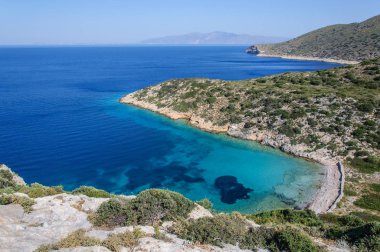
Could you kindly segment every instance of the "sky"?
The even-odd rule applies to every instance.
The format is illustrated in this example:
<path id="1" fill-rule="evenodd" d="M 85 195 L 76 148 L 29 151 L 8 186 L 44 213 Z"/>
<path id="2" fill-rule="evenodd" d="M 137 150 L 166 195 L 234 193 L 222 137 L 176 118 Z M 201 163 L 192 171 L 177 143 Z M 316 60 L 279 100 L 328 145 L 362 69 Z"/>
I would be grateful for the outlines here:
<path id="1" fill-rule="evenodd" d="M 359 22 L 376 15 L 380 14 L 380 0 L 321 0 L 315 1 L 293 0 L 149 0 L 0 0 L 0 45 L 19 44 L 120 44 L 137 43 L 143 39 L 194 32 L 204 32 L 221 31 L 246 34 L 292 38 L 318 28 L 333 24 Z"/>

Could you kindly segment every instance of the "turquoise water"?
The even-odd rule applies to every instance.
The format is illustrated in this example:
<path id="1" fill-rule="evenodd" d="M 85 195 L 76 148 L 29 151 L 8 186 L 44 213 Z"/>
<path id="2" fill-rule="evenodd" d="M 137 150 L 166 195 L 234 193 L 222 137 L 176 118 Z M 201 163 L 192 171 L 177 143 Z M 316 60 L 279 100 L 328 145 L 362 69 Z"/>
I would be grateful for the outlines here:
<path id="1" fill-rule="evenodd" d="M 301 207 L 312 196 L 319 185 L 321 177 L 321 168 L 316 164 L 292 157 L 278 151 L 249 142 L 237 140 L 223 135 L 214 135 L 189 127 L 184 121 L 174 121 L 147 111 L 117 103 L 120 97 L 141 88 L 172 78 L 199 77 L 218 78 L 232 80 L 244 79 L 290 71 L 304 71 L 331 68 L 336 64 L 319 62 L 286 60 L 275 58 L 262 58 L 246 54 L 243 47 L 57 47 L 41 48 L 0 48 L 0 135 L 3 145 L 0 149 L 0 162 L 8 165 L 29 182 L 37 182 L 48 185 L 62 184 L 68 191 L 81 185 L 90 185 L 117 193 L 135 194 L 144 189 L 152 187 L 166 188 L 177 191 L 194 200 L 208 198 L 213 202 L 216 209 L 226 211 L 238 210 L 248 212 L 284 207 Z M 234 176 L 242 187 L 252 189 L 245 197 L 232 204 L 222 203 L 220 190 L 213 184 L 220 176 Z"/>
<path id="2" fill-rule="evenodd" d="M 189 183 L 185 181 L 180 181 L 175 177 L 176 173 L 168 174 L 160 187 L 180 192 L 192 199 L 196 200 L 207 198 L 211 200 L 217 210 L 228 211 L 254 212 L 271 209 L 286 207 L 303 207 L 311 198 L 319 187 L 322 178 L 323 170 L 319 164 L 293 157 L 273 148 L 263 146 L 255 142 L 241 140 L 222 134 L 215 134 L 204 132 L 190 126 L 183 120 L 174 121 L 170 119 L 146 110 L 127 105 L 115 104 L 115 100 L 110 100 L 105 102 L 114 106 L 110 109 L 109 113 L 120 118 L 132 118 L 140 125 L 162 131 L 162 134 L 170 136 L 173 142 L 173 149 L 165 155 L 145 160 L 144 167 L 131 165 L 123 167 L 126 171 L 135 170 L 143 176 L 145 185 L 135 188 L 134 193 L 153 186 L 148 181 L 155 181 L 156 173 L 167 172 L 161 167 L 186 167 L 186 174 L 195 177 L 200 176 L 206 181 L 199 183 Z M 249 199 L 239 200 L 234 204 L 226 204 L 221 201 L 219 189 L 215 188 L 214 183 L 215 179 L 224 175 L 235 176 L 244 186 L 253 189 Z M 126 176 L 122 178 L 111 179 L 115 186 L 112 191 L 123 193 L 117 190 L 132 181 Z M 288 191 L 286 199 L 280 196 L 282 192 Z M 106 170 L 99 170 L 99 174 L 105 174 Z M 147 174 L 141 170 L 148 167 Z M 150 144 L 149 140 L 145 138 L 146 144 Z"/>

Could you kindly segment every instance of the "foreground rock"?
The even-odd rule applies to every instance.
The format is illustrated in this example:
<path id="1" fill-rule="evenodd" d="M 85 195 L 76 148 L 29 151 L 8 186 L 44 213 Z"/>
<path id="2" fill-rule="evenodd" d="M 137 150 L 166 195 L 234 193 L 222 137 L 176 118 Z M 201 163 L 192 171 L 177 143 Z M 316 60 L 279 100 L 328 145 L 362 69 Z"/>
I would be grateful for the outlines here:
<path id="1" fill-rule="evenodd" d="M 41 245 L 53 244 L 58 242 L 72 233 L 80 229 L 86 230 L 86 236 L 102 240 L 106 239 L 109 235 L 122 233 L 128 231 L 132 231 L 137 228 L 148 235 L 153 236 L 155 232 L 152 226 L 123 227 L 103 230 L 95 227 L 89 222 L 88 217 L 89 214 L 96 211 L 100 204 L 109 199 L 105 198 L 93 198 L 82 195 L 73 195 L 64 193 L 52 196 L 43 197 L 35 199 L 35 204 L 31 213 L 25 213 L 23 208 L 19 205 L 15 204 L 5 205 L 0 205 L 0 251 L 17 252 L 21 251 L 25 252 L 37 250 Z M 134 249 L 134 251 L 215 251 L 244 251 L 235 246 L 228 245 L 224 248 L 206 245 L 196 246 L 187 241 L 178 238 L 174 235 L 166 233 L 164 224 L 160 232 L 168 236 L 170 240 L 160 240 L 150 237 L 144 237 L 139 239 L 139 243 Z M 75 251 L 82 252 L 86 251 L 103 252 L 110 250 L 102 246 L 92 246 L 88 247 L 77 247 L 61 249 L 57 251 Z M 190 214 L 189 217 L 195 219 L 206 217 L 213 217 L 209 211 L 198 205 Z M 17 193 L 17 196 L 28 197 L 26 194 Z M 131 251 L 130 248 L 124 248 L 119 251 Z"/>
<path id="2" fill-rule="evenodd" d="M 82 228 L 87 229 L 92 227 L 87 218 L 87 212 L 95 211 L 99 206 L 103 202 L 108 199 L 90 198 L 86 196 L 82 196 L 63 194 L 51 196 L 34 199 L 36 203 L 33 207 L 33 212 L 26 214 L 21 206 L 12 204 L 10 205 L 0 206 L 0 251 L 32 251 L 36 249 L 41 245 L 58 242 L 61 239 L 74 231 Z"/>

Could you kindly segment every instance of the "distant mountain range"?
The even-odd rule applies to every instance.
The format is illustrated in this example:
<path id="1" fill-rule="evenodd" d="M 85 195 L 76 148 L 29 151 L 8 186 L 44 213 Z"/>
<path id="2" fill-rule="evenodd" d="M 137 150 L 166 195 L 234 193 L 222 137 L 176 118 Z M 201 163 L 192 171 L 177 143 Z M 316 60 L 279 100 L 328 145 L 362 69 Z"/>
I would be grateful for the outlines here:
<path id="1" fill-rule="evenodd" d="M 378 57 L 380 57 L 380 14 L 361 23 L 343 24 L 331 25 L 305 34 L 294 39 L 282 43 L 274 44 L 263 44 L 257 43 L 246 50 L 250 53 L 258 53 L 263 55 L 291 56 L 312 57 L 319 58 L 343 60 L 356 61 Z"/>
<path id="2" fill-rule="evenodd" d="M 257 36 L 245 34 L 238 34 L 216 31 L 218 32 L 204 33 L 192 33 L 180 35 L 170 36 L 148 39 L 141 42 L 141 43 L 146 44 L 175 44 L 198 45 L 208 44 L 235 45 L 246 45 L 260 43 L 275 43 L 282 42 L 287 40 L 286 38 L 263 36 Z"/>

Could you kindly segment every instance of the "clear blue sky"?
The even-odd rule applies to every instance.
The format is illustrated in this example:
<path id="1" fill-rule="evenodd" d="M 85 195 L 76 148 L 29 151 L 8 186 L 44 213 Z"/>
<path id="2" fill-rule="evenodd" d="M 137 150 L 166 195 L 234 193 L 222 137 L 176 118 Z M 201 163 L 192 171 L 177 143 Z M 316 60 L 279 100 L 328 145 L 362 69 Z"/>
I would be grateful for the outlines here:
<path id="1" fill-rule="evenodd" d="M 135 43 L 146 38 L 195 32 L 223 31 L 267 36 L 294 37 L 317 28 L 332 24 L 362 21 L 373 16 L 380 14 L 380 0 L 321 0 L 315 1 L 293 0 L 130 0 L 0 0 L 0 44 L 58 44 Z"/>

